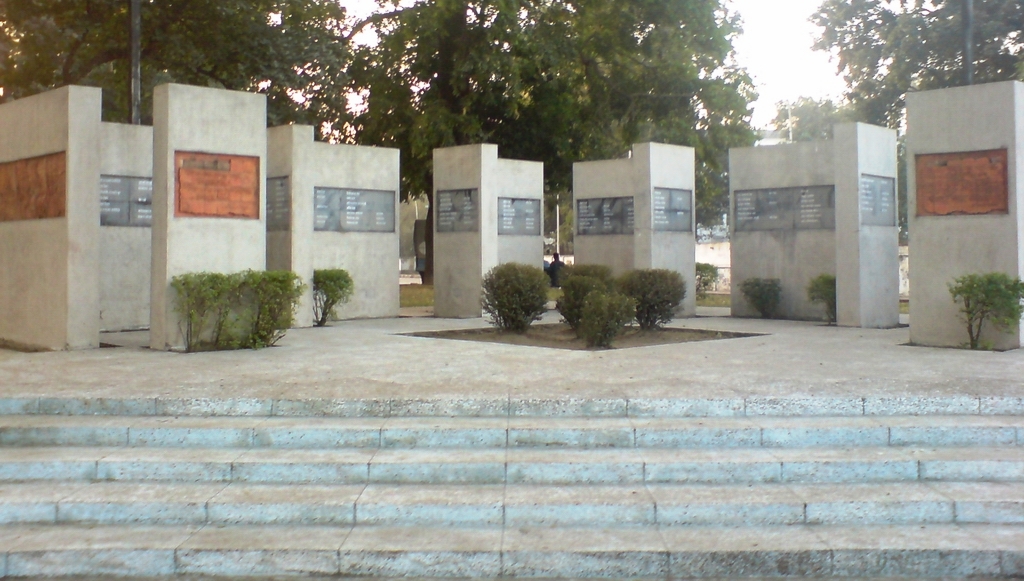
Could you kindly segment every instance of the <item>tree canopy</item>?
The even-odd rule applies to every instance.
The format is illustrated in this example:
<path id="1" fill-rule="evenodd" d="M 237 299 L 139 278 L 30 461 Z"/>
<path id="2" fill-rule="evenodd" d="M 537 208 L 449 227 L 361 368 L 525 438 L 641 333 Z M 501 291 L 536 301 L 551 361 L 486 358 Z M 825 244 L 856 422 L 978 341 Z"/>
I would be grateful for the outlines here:
<path id="1" fill-rule="evenodd" d="M 790 102 L 777 102 L 777 114 L 772 123 L 774 129 L 788 136 L 788 131 L 792 127 L 792 141 L 812 141 L 833 139 L 833 124 L 856 120 L 849 106 L 845 104 L 837 104 L 829 99 L 818 100 L 806 97 L 802 97 Z"/>
<path id="2" fill-rule="evenodd" d="M 341 25 L 345 13 L 334 0 L 142 0 L 142 57 L 145 118 L 151 115 L 151 88 L 165 81 L 267 93 L 270 121 L 275 124 L 291 121 L 316 122 L 345 110 L 346 100 L 331 88 L 344 85 L 348 50 Z M 19 98 L 63 85 L 78 84 L 101 86 L 104 90 L 104 118 L 113 122 L 128 120 L 129 49 L 128 2 L 121 0 L 0 0 L 0 84 L 4 89 L 3 99 Z"/>
<path id="3" fill-rule="evenodd" d="M 905 95 L 909 91 L 951 87 L 965 84 L 963 53 L 964 43 L 963 0 L 825 0 L 811 20 L 823 29 L 815 48 L 836 53 L 840 72 L 845 75 L 849 89 L 847 96 L 858 120 L 898 128 L 903 116 Z M 1019 0 L 975 0 L 975 83 L 1021 79 L 1021 65 L 1024 60 L 1024 4 Z"/>

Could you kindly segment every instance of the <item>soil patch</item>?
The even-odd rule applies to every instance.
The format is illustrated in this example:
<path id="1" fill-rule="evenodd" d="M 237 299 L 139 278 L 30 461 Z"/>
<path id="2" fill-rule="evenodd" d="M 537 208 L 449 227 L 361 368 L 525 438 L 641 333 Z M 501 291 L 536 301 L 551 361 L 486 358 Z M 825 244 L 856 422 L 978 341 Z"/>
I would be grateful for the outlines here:
<path id="1" fill-rule="evenodd" d="M 485 342 L 575 350 L 587 350 L 585 341 L 578 339 L 569 326 L 563 323 L 557 324 L 534 324 L 523 334 L 502 332 L 494 328 L 472 329 L 410 333 L 409 336 Z M 652 331 L 642 331 L 636 327 L 629 327 L 613 342 L 613 348 L 618 349 L 700 341 L 758 336 L 758 334 L 697 329 L 669 328 Z"/>

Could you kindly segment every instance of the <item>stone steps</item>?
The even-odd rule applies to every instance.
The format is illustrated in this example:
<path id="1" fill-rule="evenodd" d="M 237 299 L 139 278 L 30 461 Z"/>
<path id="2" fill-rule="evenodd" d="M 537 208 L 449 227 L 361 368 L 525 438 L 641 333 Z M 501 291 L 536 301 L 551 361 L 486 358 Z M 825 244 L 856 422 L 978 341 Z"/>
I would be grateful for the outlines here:
<path id="1" fill-rule="evenodd" d="M 196 417 L 0 415 L 0 446 L 100 446 L 238 448 L 254 449 L 439 448 L 724 448 L 880 447 L 885 446 L 1024 446 L 1024 418 L 1015 416 L 944 416 L 812 417 L 610 418 L 571 417 L 557 418 L 513 418 L 422 417 L 364 418 Z"/>
<path id="2" fill-rule="evenodd" d="M 85 484 L 0 484 L 0 525 L 25 524 L 255 525 L 464 526 L 620 526 L 624 525 L 717 526 L 942 524 L 1024 524 L 1024 483 L 952 482 L 917 483 L 603 486 L 485 485 L 290 485 L 131 483 L 98 482 Z"/>
<path id="3" fill-rule="evenodd" d="M 611 527 L 607 528 L 453 527 L 442 530 L 432 527 L 375 527 L 109 526 L 13 526 L 0 527 L 0 570 L 8 577 L 85 575 L 138 576 L 203 575 L 227 576 L 316 575 L 463 577 L 611 577 L 656 578 L 786 576 L 852 577 L 874 576 L 961 577 L 976 576 L 1006 577 L 1024 575 L 1024 527 L 1001 525 L 944 525 L 853 527 L 840 526 L 730 527 Z"/>
<path id="4" fill-rule="evenodd" d="M 935 448 L 901 447 L 744 449 L 740 448 L 696 449 L 615 449 L 593 450 L 557 449 L 374 449 L 296 450 L 106 447 L 0 447 L 0 482 L 41 481 L 131 481 L 357 484 L 627 484 L 811 482 L 1024 481 L 1024 446 L 1000 447 L 947 447 Z"/>
<path id="5" fill-rule="evenodd" d="M 196 398 L 157 397 L 139 398 L 113 397 L 0 397 L 0 414 L 13 415 L 216 416 L 277 417 L 411 417 L 455 416 L 464 417 L 717 417 L 818 416 L 983 415 L 1024 415 L 1024 397 L 964 394 L 936 395 L 901 394 L 895 387 L 892 395 L 870 396 L 847 395 L 837 396 L 794 395 L 784 397 L 760 395 L 700 398 L 611 396 L 607 397 L 562 397 L 548 398 L 508 396 L 452 397 L 441 395 L 430 397 L 320 398 L 210 397 Z M 793 385 L 780 386 L 791 390 Z"/>

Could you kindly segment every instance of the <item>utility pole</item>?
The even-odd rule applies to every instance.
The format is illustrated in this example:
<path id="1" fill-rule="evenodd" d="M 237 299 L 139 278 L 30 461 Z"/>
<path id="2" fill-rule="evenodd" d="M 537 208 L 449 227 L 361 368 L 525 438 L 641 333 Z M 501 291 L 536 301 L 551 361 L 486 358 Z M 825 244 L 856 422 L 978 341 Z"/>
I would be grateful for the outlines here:
<path id="1" fill-rule="evenodd" d="M 131 73 L 130 92 L 130 123 L 137 125 L 141 123 L 141 117 L 140 113 L 141 101 L 141 0 L 129 0 L 130 6 L 130 65 Z"/>
<path id="2" fill-rule="evenodd" d="M 966 84 L 971 86 L 974 82 L 974 36 L 973 32 L 974 26 L 974 0 L 964 0 L 963 8 L 964 12 L 964 56 L 965 76 Z"/>

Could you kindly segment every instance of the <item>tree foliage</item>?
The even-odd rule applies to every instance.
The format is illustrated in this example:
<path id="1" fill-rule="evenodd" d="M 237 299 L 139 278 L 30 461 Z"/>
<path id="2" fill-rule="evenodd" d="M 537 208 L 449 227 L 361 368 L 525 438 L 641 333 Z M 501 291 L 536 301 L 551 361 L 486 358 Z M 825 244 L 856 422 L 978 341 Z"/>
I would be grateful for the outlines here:
<path id="1" fill-rule="evenodd" d="M 1024 283 L 1018 278 L 999 272 L 966 275 L 956 278 L 948 287 L 954 301 L 960 305 L 960 313 L 967 326 L 970 349 L 978 349 L 981 345 L 980 338 L 985 321 L 990 321 L 996 328 L 1006 331 L 1014 330 L 1019 325 L 1024 309 L 1022 302 L 1024 298 Z"/>
<path id="2" fill-rule="evenodd" d="M 150 118 L 152 88 L 158 84 L 172 82 L 266 93 L 271 124 L 293 121 L 313 123 L 343 115 L 347 104 L 343 91 L 348 50 L 342 25 L 345 11 L 331 0 L 142 0 L 142 59 L 144 119 Z M 122 0 L 4 0 L 0 2 L 0 84 L 4 89 L 3 99 L 15 99 L 63 85 L 78 84 L 104 87 L 104 119 L 111 121 L 128 120 L 129 46 L 129 2 Z"/>
<path id="3" fill-rule="evenodd" d="M 431 192 L 431 157 L 433 148 L 484 142 L 498 143 L 502 157 L 545 161 L 546 186 L 552 191 L 569 189 L 573 161 L 624 156 L 632 143 L 649 140 L 695 146 L 699 162 L 699 211 L 723 209 L 724 166 L 728 147 L 751 144 L 753 136 L 748 124 L 748 103 L 753 95 L 748 75 L 732 64 L 731 40 L 738 26 L 720 1 L 694 0 L 441 0 L 419 3 L 374 19 L 380 42 L 355 49 L 351 89 L 365 98 L 351 128 L 360 142 L 401 148 L 405 196 Z"/>
<path id="4" fill-rule="evenodd" d="M 902 119 L 905 95 L 909 91 L 965 85 L 963 54 L 964 44 L 963 0 L 825 0 L 811 20 L 823 29 L 815 48 L 832 52 L 838 56 L 838 66 L 849 87 L 847 95 L 858 120 L 898 128 Z M 1021 64 L 1024 60 L 1024 4 L 1018 0 L 975 0 L 975 82 L 982 83 L 1021 78 Z"/>
<path id="5" fill-rule="evenodd" d="M 829 140 L 833 138 L 833 126 L 838 123 L 858 120 L 851 109 L 847 104 L 837 104 L 829 99 L 819 100 L 807 97 L 802 97 L 790 102 L 777 102 L 777 114 L 772 123 L 774 129 L 787 136 L 792 125 L 792 141 L 799 142 L 808 141 Z"/>

